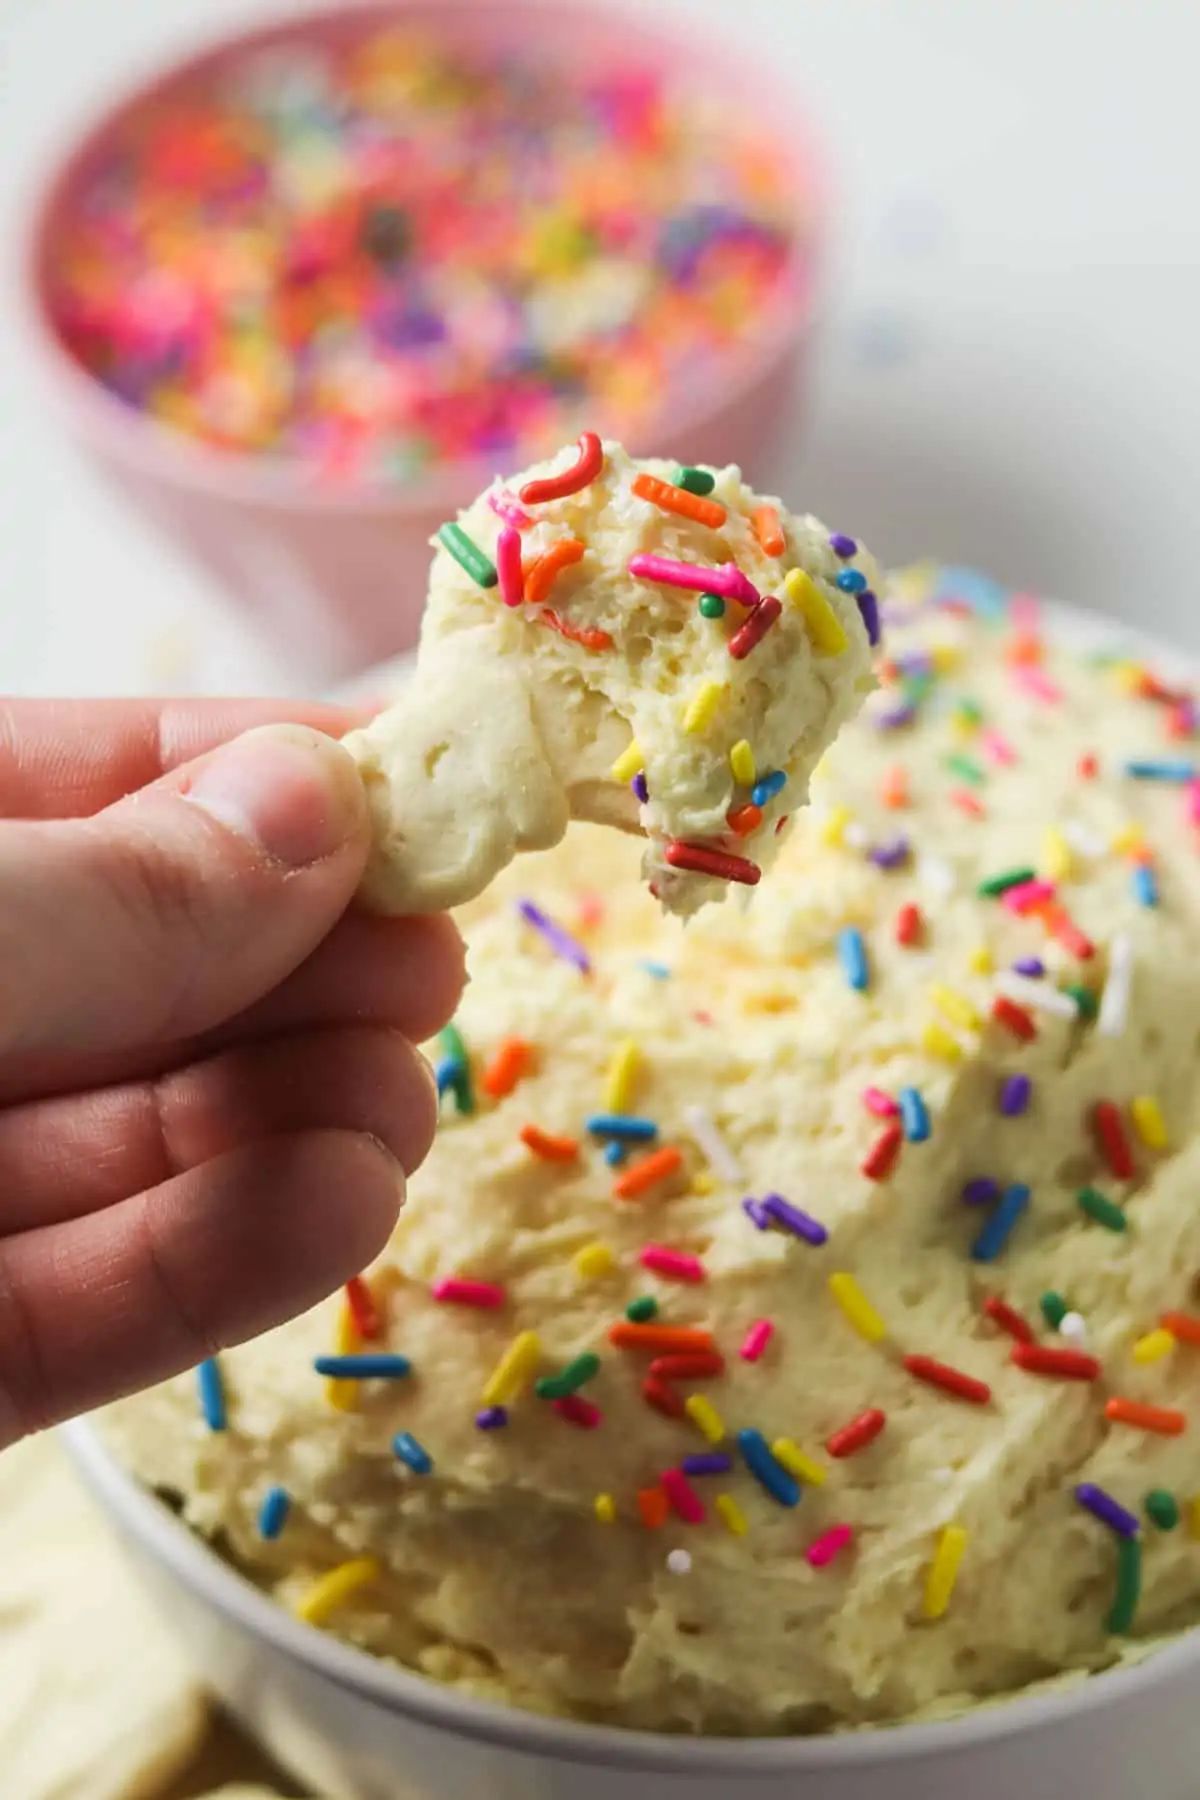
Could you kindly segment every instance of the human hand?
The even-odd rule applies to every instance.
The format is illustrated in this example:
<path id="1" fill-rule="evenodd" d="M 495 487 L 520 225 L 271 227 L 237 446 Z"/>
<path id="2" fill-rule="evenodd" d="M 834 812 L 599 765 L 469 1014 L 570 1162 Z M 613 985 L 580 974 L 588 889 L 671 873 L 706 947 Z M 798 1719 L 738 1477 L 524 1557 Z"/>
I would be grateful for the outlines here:
<path id="1" fill-rule="evenodd" d="M 349 755 L 329 738 L 359 721 L 341 709 L 252 702 L 16 702 L 0 703 L 0 1444 L 180 1370 L 311 1305 L 366 1264 L 385 1242 L 402 1199 L 404 1178 L 426 1154 L 437 1121 L 433 1077 L 413 1046 L 448 1020 L 464 979 L 462 944 L 447 918 L 381 919 L 347 910 L 368 857 L 363 789 Z"/>

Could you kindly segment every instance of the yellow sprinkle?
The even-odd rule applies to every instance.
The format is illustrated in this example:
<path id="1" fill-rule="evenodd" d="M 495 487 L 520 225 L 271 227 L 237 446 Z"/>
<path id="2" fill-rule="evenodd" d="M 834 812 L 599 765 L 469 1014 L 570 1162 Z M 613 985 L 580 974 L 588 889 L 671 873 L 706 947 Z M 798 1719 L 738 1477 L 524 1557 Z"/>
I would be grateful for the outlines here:
<path id="1" fill-rule="evenodd" d="M 691 1193 L 700 1196 L 707 1196 L 715 1192 L 716 1184 L 714 1178 L 708 1171 L 698 1170 L 693 1175 L 691 1181 Z"/>
<path id="2" fill-rule="evenodd" d="M 317 1579 L 295 1602 L 292 1609 L 296 1617 L 309 1624 L 319 1625 L 362 1588 L 375 1580 L 383 1572 L 379 1560 L 372 1556 L 362 1556 L 344 1562 Z"/>
<path id="3" fill-rule="evenodd" d="M 1149 1364 L 1160 1360 L 1170 1354 L 1174 1348 L 1176 1340 L 1171 1332 L 1164 1328 L 1156 1328 L 1134 1342 L 1131 1352 L 1133 1360 L 1140 1364 Z"/>
<path id="4" fill-rule="evenodd" d="M 684 711 L 683 724 L 684 731 L 690 734 L 701 734 L 711 724 L 725 691 L 724 686 L 714 680 L 702 684 L 691 697 Z"/>
<path id="5" fill-rule="evenodd" d="M 840 805 L 832 809 L 821 828 L 822 841 L 827 845 L 836 846 L 842 843 L 845 831 L 852 820 L 851 809 L 844 805 Z"/>
<path id="6" fill-rule="evenodd" d="M 756 762 L 752 749 L 748 741 L 743 739 L 732 747 L 729 757 L 731 772 L 735 781 L 741 786 L 753 786 L 757 778 Z"/>
<path id="7" fill-rule="evenodd" d="M 1055 883 L 1070 879 L 1073 867 L 1071 850 L 1061 830 L 1056 826 L 1050 825 L 1043 835 L 1043 860 L 1046 876 Z"/>
<path id="8" fill-rule="evenodd" d="M 1135 694 L 1139 691 L 1143 678 L 1143 671 L 1140 665 L 1130 662 L 1118 662 L 1111 666 L 1110 673 L 1115 685 L 1124 693 Z"/>
<path id="9" fill-rule="evenodd" d="M 685 1412 L 709 1443 L 713 1445 L 720 1444 L 726 1438 L 726 1428 L 720 1415 L 710 1401 L 703 1394 L 692 1394 L 685 1401 Z"/>
<path id="10" fill-rule="evenodd" d="M 644 755 L 636 739 L 632 739 L 628 747 L 612 765 L 610 771 L 611 778 L 618 783 L 629 783 L 644 767 Z"/>
<path id="11" fill-rule="evenodd" d="M 837 1271 L 828 1277 L 828 1288 L 851 1325 L 867 1342 L 878 1342 L 887 1337 L 887 1329 L 881 1317 L 864 1295 L 851 1274 Z"/>
<path id="12" fill-rule="evenodd" d="M 1188 1501 L 1186 1506 L 1188 1535 L 1194 1539 L 1200 1539 L 1200 1495 L 1196 1495 Z"/>
<path id="13" fill-rule="evenodd" d="M 780 1437 L 772 1443 L 771 1450 L 776 1460 L 799 1480 L 808 1482 L 812 1486 L 821 1486 L 827 1478 L 827 1471 L 824 1466 L 808 1455 L 789 1439 Z"/>
<path id="14" fill-rule="evenodd" d="M 612 1495 L 608 1493 L 600 1493 L 594 1499 L 594 1511 L 596 1519 L 601 1523 L 610 1524 L 614 1522 L 616 1517 L 616 1507 Z"/>
<path id="15" fill-rule="evenodd" d="M 615 1265 L 615 1256 L 607 1245 L 599 1241 L 580 1247 L 573 1258 L 573 1266 L 578 1279 L 587 1281 L 601 1278 L 611 1272 Z"/>
<path id="16" fill-rule="evenodd" d="M 1158 1101 L 1153 1096 L 1138 1096 L 1130 1101 L 1130 1113 L 1133 1124 L 1141 1140 L 1148 1148 L 1159 1151 L 1167 1150 L 1169 1142 L 1165 1121 Z"/>
<path id="17" fill-rule="evenodd" d="M 930 996 L 935 1006 L 951 1021 L 968 1030 L 979 1030 L 982 1022 L 979 1013 L 969 999 L 958 991 L 937 982 L 930 988 Z"/>
<path id="18" fill-rule="evenodd" d="M 714 1504 L 716 1510 L 729 1532 L 738 1537 L 746 1535 L 748 1528 L 746 1517 L 733 1497 L 727 1494 L 721 1494 L 716 1497 Z"/>
<path id="19" fill-rule="evenodd" d="M 360 1392 L 360 1382 L 351 1378 L 325 1378 L 325 1395 L 328 1403 L 339 1410 L 349 1412 L 357 1409 Z M 339 1314 L 335 1334 L 335 1353 L 341 1355 L 352 1354 L 361 1349 L 362 1344 L 349 1307 L 343 1300 Z"/>
<path id="20" fill-rule="evenodd" d="M 787 596 L 803 616 L 817 654 L 827 656 L 838 655 L 848 648 L 848 639 L 836 611 L 809 575 L 802 569 L 794 568 L 786 574 L 783 585 Z"/>
<path id="21" fill-rule="evenodd" d="M 936 1550 L 927 1577 L 922 1608 L 927 1619 L 937 1619 L 945 1613 L 954 1589 L 963 1555 L 966 1547 L 968 1533 L 959 1525 L 946 1525 L 940 1534 Z"/>
<path id="22" fill-rule="evenodd" d="M 973 973 L 984 975 L 991 973 L 994 967 L 994 958 L 991 950 L 986 944 L 981 944 L 974 947 L 969 956 L 968 961 L 969 967 Z"/>
<path id="23" fill-rule="evenodd" d="M 957 646 L 946 644 L 932 646 L 930 654 L 935 670 L 940 674 L 946 674 L 958 667 L 961 661 L 961 651 Z"/>
<path id="24" fill-rule="evenodd" d="M 945 1028 L 935 1021 L 930 1021 L 921 1034 L 921 1047 L 926 1053 L 951 1062 L 960 1060 L 963 1054 L 961 1045 Z"/>
<path id="25" fill-rule="evenodd" d="M 1144 834 L 1139 826 L 1131 823 L 1116 831 L 1110 841 L 1110 846 L 1114 853 L 1121 855 L 1128 855 L 1143 848 L 1145 844 Z"/>
<path id="26" fill-rule="evenodd" d="M 978 731 L 980 727 L 980 721 L 974 712 L 967 708 L 959 708 L 951 716 L 951 723 L 956 735 L 962 738 L 968 738 Z"/>
<path id="27" fill-rule="evenodd" d="M 526 1330 L 517 1335 L 504 1353 L 485 1386 L 482 1395 L 482 1406 L 487 1407 L 510 1404 L 531 1378 L 540 1361 L 541 1349 L 539 1337 L 533 1330 Z"/>
<path id="28" fill-rule="evenodd" d="M 634 1039 L 625 1039 L 613 1054 L 608 1067 L 605 1088 L 605 1111 L 621 1114 L 627 1112 L 631 1103 L 634 1080 L 641 1063 L 641 1049 Z"/>

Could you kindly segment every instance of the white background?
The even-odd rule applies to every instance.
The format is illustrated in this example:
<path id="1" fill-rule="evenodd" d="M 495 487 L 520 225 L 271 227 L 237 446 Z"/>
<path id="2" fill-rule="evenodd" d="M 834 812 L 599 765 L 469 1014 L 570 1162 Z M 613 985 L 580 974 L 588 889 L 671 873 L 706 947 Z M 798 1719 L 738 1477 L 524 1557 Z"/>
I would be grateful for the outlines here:
<path id="1" fill-rule="evenodd" d="M 1200 6 L 1193 0 L 744 0 L 656 0 L 655 11 L 731 32 L 783 73 L 824 127 L 839 175 L 835 268 L 816 387 L 795 432 L 784 484 L 790 499 L 864 535 L 887 561 L 927 553 L 984 566 L 1007 581 L 1113 611 L 1200 647 L 1194 573 L 1200 562 L 1200 132 L 1194 70 L 1200 61 Z M 289 668 L 227 615 L 202 578 L 172 557 L 72 460 L 30 379 L 10 264 L 21 210 L 37 169 L 87 106 L 167 48 L 248 12 L 244 0 L 0 0 L 0 513 L 0 689 L 35 692 L 129 692 L 147 688 L 288 688 Z"/>

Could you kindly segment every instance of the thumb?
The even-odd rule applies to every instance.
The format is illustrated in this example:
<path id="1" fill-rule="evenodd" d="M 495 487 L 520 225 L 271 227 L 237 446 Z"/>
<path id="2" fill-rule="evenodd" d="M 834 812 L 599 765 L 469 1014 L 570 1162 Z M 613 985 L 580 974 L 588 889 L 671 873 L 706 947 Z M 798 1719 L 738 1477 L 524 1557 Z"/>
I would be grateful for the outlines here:
<path id="1" fill-rule="evenodd" d="M 31 1050 L 86 1053 L 164 1042 L 205 1031 L 270 991 L 316 947 L 350 902 L 365 864 L 369 837 L 363 789 L 352 759 L 338 743 L 309 728 L 276 724 L 249 732 L 85 821 L 0 824 L 0 977 L 5 999 L 0 1021 L 0 1054 Z"/>

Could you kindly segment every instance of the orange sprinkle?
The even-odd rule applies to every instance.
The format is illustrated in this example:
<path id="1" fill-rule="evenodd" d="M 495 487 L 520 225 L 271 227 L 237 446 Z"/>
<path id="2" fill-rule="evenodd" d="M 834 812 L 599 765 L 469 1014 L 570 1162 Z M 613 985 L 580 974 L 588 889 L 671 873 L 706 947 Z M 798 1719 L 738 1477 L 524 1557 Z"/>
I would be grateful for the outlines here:
<path id="1" fill-rule="evenodd" d="M 484 1070 L 480 1078 L 480 1086 L 490 1097 L 498 1099 L 510 1093 L 530 1067 L 533 1053 L 531 1045 L 525 1040 L 514 1037 L 503 1040 L 492 1059 Z"/>
<path id="2" fill-rule="evenodd" d="M 1094 779 L 1098 773 L 1098 759 L 1094 754 L 1088 753 L 1079 758 L 1077 764 L 1077 773 L 1080 778 L 1086 780 Z"/>
<path id="3" fill-rule="evenodd" d="M 1186 1416 L 1182 1411 L 1145 1404 L 1120 1397 L 1112 1397 L 1105 1405 L 1105 1416 L 1111 1421 L 1125 1423 L 1162 1435 L 1173 1436 L 1182 1434 L 1186 1428 L 1187 1422 Z"/>
<path id="4" fill-rule="evenodd" d="M 638 1323 L 622 1319 L 615 1322 L 607 1329 L 608 1340 L 617 1347 L 644 1350 L 654 1353 L 712 1353 L 716 1351 L 716 1344 L 712 1332 L 705 1328 L 672 1326 Z"/>
<path id="5" fill-rule="evenodd" d="M 669 1506 L 668 1496 L 662 1486 L 638 1490 L 637 1497 L 638 1508 L 643 1525 L 648 1529 L 659 1529 L 665 1524 L 668 1516 Z"/>
<path id="6" fill-rule="evenodd" d="M 880 785 L 880 797 L 883 804 L 889 808 L 896 809 L 906 807 L 910 801 L 907 769 L 901 765 L 893 765 L 884 771 Z"/>
<path id="7" fill-rule="evenodd" d="M 520 1139 L 534 1154 L 547 1161 L 566 1163 L 578 1157 L 579 1145 L 577 1140 L 567 1137 L 550 1134 L 533 1124 L 526 1124 L 520 1131 Z"/>
<path id="8" fill-rule="evenodd" d="M 553 543 L 530 567 L 526 575 L 525 598 L 529 604 L 540 605 L 546 601 L 555 579 L 562 570 L 580 561 L 585 553 L 585 545 L 577 539 L 567 538 Z"/>
<path id="9" fill-rule="evenodd" d="M 577 643 L 589 651 L 611 650 L 614 642 L 610 634 L 598 628 L 582 628 L 571 625 L 550 607 L 543 607 L 537 615 L 539 622 L 554 630 L 569 641 Z"/>
<path id="10" fill-rule="evenodd" d="M 786 544 L 777 510 L 773 506 L 764 505 L 753 510 L 750 516 L 752 529 L 757 540 L 764 553 L 770 556 L 779 556 L 783 554 Z"/>
<path id="11" fill-rule="evenodd" d="M 638 1197 L 655 1184 L 677 1171 L 682 1163 L 682 1153 L 676 1146 L 663 1146 L 629 1167 L 614 1183 L 613 1193 L 616 1198 L 627 1199 Z"/>
<path id="12" fill-rule="evenodd" d="M 724 524 L 727 516 L 725 507 L 711 500 L 665 482 L 653 476 L 644 473 L 637 476 L 632 484 L 633 494 L 667 511 L 715 529 Z"/>
<path id="13" fill-rule="evenodd" d="M 731 809 L 726 816 L 726 821 L 731 831 L 741 838 L 750 835 L 761 825 L 763 817 L 762 809 L 752 803 L 748 803 Z"/>
<path id="14" fill-rule="evenodd" d="M 1162 1315 L 1160 1325 L 1178 1340 L 1194 1345 L 1200 1345 L 1200 1316 L 1177 1312 L 1169 1312 Z"/>
<path id="15" fill-rule="evenodd" d="M 1034 632 L 1023 631 L 1014 633 L 1005 650 L 1006 660 L 1013 665 L 1027 665 L 1041 663 L 1044 655 L 1044 644 L 1040 636 Z"/>

